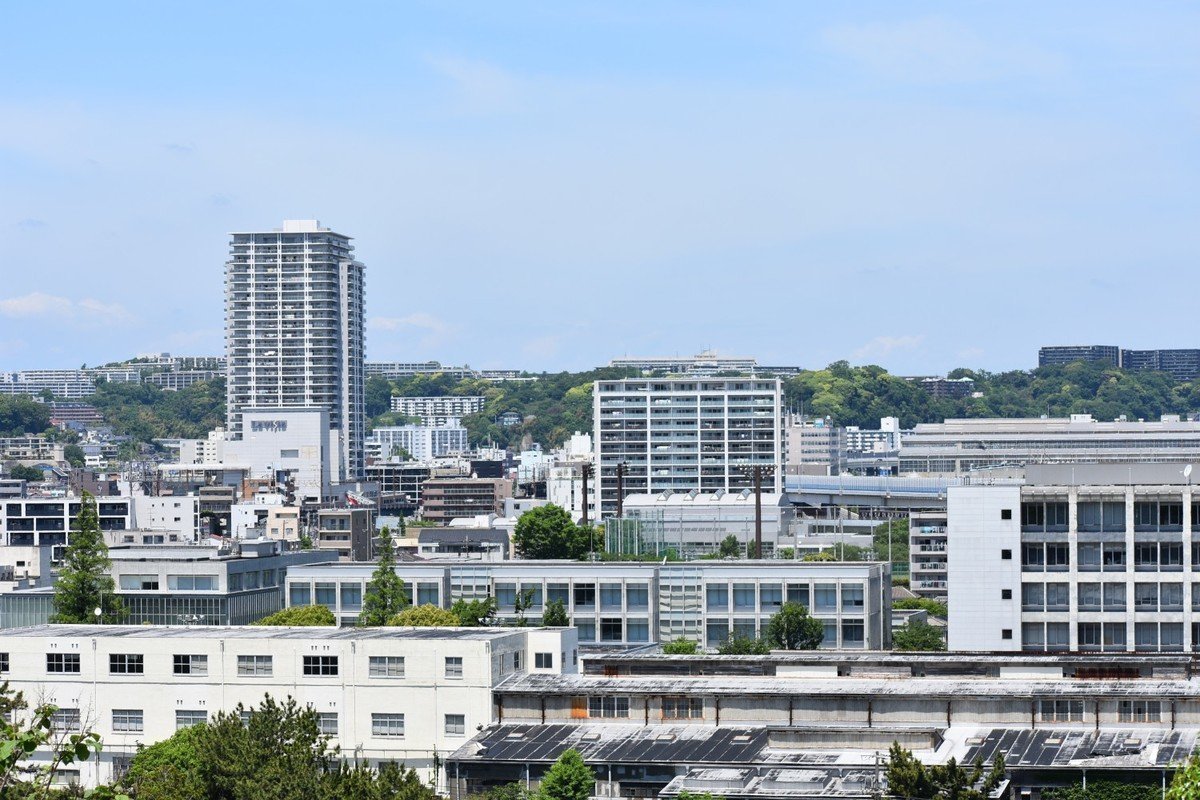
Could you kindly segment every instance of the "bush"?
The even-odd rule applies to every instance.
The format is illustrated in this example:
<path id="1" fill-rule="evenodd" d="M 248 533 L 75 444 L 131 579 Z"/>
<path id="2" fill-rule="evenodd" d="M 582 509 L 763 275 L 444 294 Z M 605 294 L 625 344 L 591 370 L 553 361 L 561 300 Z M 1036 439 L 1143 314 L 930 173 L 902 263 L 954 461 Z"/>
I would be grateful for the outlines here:
<path id="1" fill-rule="evenodd" d="M 284 609 L 251 624 L 262 626 L 336 626 L 337 621 L 333 613 L 326 605 L 310 605 L 308 606 L 297 606 Z"/>

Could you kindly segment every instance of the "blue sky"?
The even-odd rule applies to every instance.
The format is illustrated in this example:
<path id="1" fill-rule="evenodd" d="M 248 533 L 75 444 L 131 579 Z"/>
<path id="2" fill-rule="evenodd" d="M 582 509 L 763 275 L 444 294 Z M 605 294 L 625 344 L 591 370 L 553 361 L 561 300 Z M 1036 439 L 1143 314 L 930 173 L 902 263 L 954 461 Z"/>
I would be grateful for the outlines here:
<path id="1" fill-rule="evenodd" d="M 768 362 L 820 366 L 842 357 L 908 374 L 942 372 L 960 364 L 996 370 L 1031 366 L 1039 343 L 1100 342 L 1136 347 L 1200 346 L 1194 322 L 1200 262 L 1200 9 L 1190 3 L 521 3 L 46 3 L 7 2 L 0 60 L 0 369 L 79 366 L 151 351 L 202 354 L 222 351 L 222 274 L 228 231 L 276 228 L 284 218 L 314 218 L 354 238 L 367 270 L 368 359 L 432 359 L 481 367 L 584 369 L 618 355 L 688 354 L 707 347 Z"/>

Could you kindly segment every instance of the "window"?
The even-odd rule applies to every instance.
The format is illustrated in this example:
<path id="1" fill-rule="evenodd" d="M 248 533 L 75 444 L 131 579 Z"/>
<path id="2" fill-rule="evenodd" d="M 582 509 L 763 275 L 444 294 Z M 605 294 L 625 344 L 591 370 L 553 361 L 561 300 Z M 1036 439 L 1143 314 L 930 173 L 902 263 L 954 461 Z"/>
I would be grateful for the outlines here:
<path id="1" fill-rule="evenodd" d="M 604 697 L 588 697 L 588 716 L 594 718 L 629 718 L 630 703 L 628 697 L 602 696 Z"/>
<path id="2" fill-rule="evenodd" d="M 1159 701 L 1151 700 L 1120 700 L 1118 708 L 1119 722 L 1161 722 L 1161 707 Z"/>
<path id="3" fill-rule="evenodd" d="M 1012 589 L 1001 589 L 1001 600 L 1012 600 Z"/>
<path id="4" fill-rule="evenodd" d="M 576 608 L 590 608 L 595 606 L 596 598 L 596 590 L 594 584 L 576 584 L 574 588 L 574 604 Z"/>
<path id="5" fill-rule="evenodd" d="M 119 582 L 120 589 L 123 591 L 157 591 L 159 588 L 159 579 L 157 575 L 121 575 Z"/>
<path id="6" fill-rule="evenodd" d="M 316 712 L 316 720 L 318 729 L 321 734 L 331 736 L 337 736 L 339 724 L 338 714 L 335 712 Z"/>
<path id="7" fill-rule="evenodd" d="M 1125 650 L 1126 644 L 1126 630 L 1125 623 L 1103 623 L 1103 649 L 1107 651 L 1121 651 Z"/>
<path id="8" fill-rule="evenodd" d="M 173 656 L 173 673 L 177 675 L 184 675 L 205 676 L 208 674 L 207 665 L 207 655 L 177 654 Z"/>
<path id="9" fill-rule="evenodd" d="M 600 594 L 601 610 L 621 610 L 623 601 L 622 594 L 622 588 L 620 584 L 601 584 L 600 589 Z"/>
<path id="10" fill-rule="evenodd" d="M 1022 623 L 1022 648 L 1026 650 L 1043 650 L 1045 646 L 1045 631 L 1043 623 Z"/>
<path id="11" fill-rule="evenodd" d="M 202 725 L 207 723 L 207 712 L 204 710 L 176 710 L 175 714 L 177 731 L 178 730 L 196 725 Z"/>
<path id="12" fill-rule="evenodd" d="M 1078 645 L 1080 649 L 1100 649 L 1102 640 L 1101 623 L 1090 622 L 1077 624 L 1077 633 Z"/>
<path id="13" fill-rule="evenodd" d="M 1047 611 L 1064 611 L 1069 610 L 1069 584 L 1065 583 L 1048 583 L 1046 586 L 1046 607 Z"/>
<path id="14" fill-rule="evenodd" d="M 497 607 L 501 609 L 510 610 L 515 609 L 516 599 L 516 585 L 513 583 L 496 583 L 494 588 Z"/>
<path id="15" fill-rule="evenodd" d="M 47 673 L 80 673 L 80 655 L 77 653 L 48 653 L 46 657 L 47 669 Z"/>
<path id="16" fill-rule="evenodd" d="M 807 608 L 810 604 L 809 584 L 787 584 L 787 601 L 802 604 Z"/>
<path id="17" fill-rule="evenodd" d="M 837 586 L 834 584 L 816 584 L 814 594 L 815 606 L 815 610 L 819 611 L 830 612 L 836 611 L 837 607 Z"/>
<path id="18" fill-rule="evenodd" d="M 1083 701 L 1070 699 L 1044 699 L 1039 701 L 1039 707 L 1038 711 L 1039 721 L 1066 723 L 1083 721 Z"/>
<path id="19" fill-rule="evenodd" d="M 292 584 L 289 588 L 289 606 L 304 606 L 311 605 L 311 585 L 307 584 Z"/>
<path id="20" fill-rule="evenodd" d="M 844 584 L 841 589 L 842 603 L 842 609 L 852 613 L 861 612 L 864 606 L 864 589 L 862 585 L 854 585 Z"/>
<path id="21" fill-rule="evenodd" d="M 1046 623 L 1046 645 L 1048 650 L 1068 650 L 1070 646 L 1070 639 L 1069 624 L 1064 622 L 1062 623 Z"/>
<path id="22" fill-rule="evenodd" d="M 1164 651 L 1181 651 L 1183 648 L 1183 627 L 1182 623 L 1162 623 L 1160 626 L 1160 649 Z"/>
<path id="23" fill-rule="evenodd" d="M 1030 611 L 1040 611 L 1044 610 L 1045 604 L 1045 599 L 1044 584 L 1038 583 L 1024 583 L 1022 586 L 1022 604 L 1023 610 Z"/>
<path id="24" fill-rule="evenodd" d="M 217 587 L 217 579 L 215 575 L 167 575 L 168 588 L 173 591 L 215 591 Z"/>
<path id="25" fill-rule="evenodd" d="M 558 583 L 547 584 L 547 602 L 560 602 L 567 608 L 570 603 L 570 589 L 568 584 Z"/>
<path id="26" fill-rule="evenodd" d="M 1003 520 L 1012 520 L 1012 509 L 1002 509 L 1000 513 L 1000 518 Z"/>
<path id="27" fill-rule="evenodd" d="M 847 620 L 842 622 L 842 647 L 849 648 L 863 647 L 865 640 L 865 631 L 864 622 L 857 620 Z"/>
<path id="28" fill-rule="evenodd" d="M 51 721 L 52 728 L 58 732 L 81 732 L 82 728 L 80 710 L 77 708 L 59 708 L 52 714 Z"/>
<path id="29" fill-rule="evenodd" d="M 623 623 L 621 618 L 602 618 L 600 624 L 600 634 L 602 642 L 618 642 L 623 640 Z"/>
<path id="30" fill-rule="evenodd" d="M 662 718 L 670 720 L 687 719 L 702 719 L 704 707 L 703 699 L 695 697 L 664 697 L 662 701 Z"/>
<path id="31" fill-rule="evenodd" d="M 459 679 L 463 678 L 463 657 L 445 657 L 445 677 L 448 679 Z"/>
<path id="32" fill-rule="evenodd" d="M 535 654 L 535 669 L 553 669 L 554 663 L 553 653 L 547 652 L 539 652 Z"/>
<path id="33" fill-rule="evenodd" d="M 360 609 L 362 604 L 362 585 L 355 583 L 342 583 L 340 586 L 340 594 L 341 606 L 343 610 L 349 610 Z"/>
<path id="34" fill-rule="evenodd" d="M 332 583 L 317 583 L 315 586 L 315 605 L 325 605 L 332 609 L 336 604 L 336 584 Z"/>
<path id="35" fill-rule="evenodd" d="M 1069 566 L 1070 561 L 1069 556 L 1069 545 L 1065 543 L 1048 543 L 1045 545 L 1046 553 L 1046 565 L 1048 570 L 1055 569 L 1062 570 Z"/>
<path id="36" fill-rule="evenodd" d="M 1102 596 L 1101 585 L 1097 583 L 1080 583 L 1078 586 L 1078 606 L 1080 610 L 1100 610 L 1102 602 Z"/>
<path id="37" fill-rule="evenodd" d="M 1165 542 L 1160 544 L 1160 555 L 1159 562 L 1160 568 L 1180 568 L 1183 564 L 1183 546 L 1179 543 L 1167 543 Z"/>
<path id="38" fill-rule="evenodd" d="M 725 642 L 729 639 L 729 627 L 727 622 L 719 620 L 709 620 L 706 624 L 706 645 L 713 648 L 717 647 Z"/>
<path id="39" fill-rule="evenodd" d="M 1012 553 L 1011 549 L 1001 549 L 1001 560 L 1012 560 Z"/>
<path id="40" fill-rule="evenodd" d="M 1012 629 L 1002 629 L 1001 636 L 1003 640 L 1012 640 Z"/>
<path id="41" fill-rule="evenodd" d="M 579 642 L 594 642 L 596 639 L 596 626 L 594 620 L 577 620 L 574 625 L 577 629 L 577 634 Z"/>
<path id="42" fill-rule="evenodd" d="M 1156 569 L 1158 564 L 1158 543 L 1137 543 L 1135 546 L 1135 568 L 1140 569 Z"/>
<path id="43" fill-rule="evenodd" d="M 752 583 L 735 583 L 733 586 L 733 593 L 734 609 L 739 610 L 748 611 L 757 610 L 756 591 L 756 586 Z"/>
<path id="44" fill-rule="evenodd" d="M 1179 583 L 1164 583 L 1160 585 L 1160 610 L 1165 611 L 1179 611 L 1183 610 L 1183 585 Z"/>
<path id="45" fill-rule="evenodd" d="M 237 660 L 237 675 L 244 676 L 269 677 L 273 674 L 272 663 L 272 657 L 268 655 L 238 655 Z"/>
<path id="46" fill-rule="evenodd" d="M 334 676 L 338 675 L 338 656 L 313 656 L 305 655 L 302 660 L 302 671 L 304 675 L 311 676 Z"/>
<path id="47" fill-rule="evenodd" d="M 1027 544 L 1022 545 L 1022 569 L 1029 571 L 1043 571 L 1045 564 L 1045 546 L 1041 543 Z"/>
<path id="48" fill-rule="evenodd" d="M 626 624 L 626 640 L 631 643 L 636 642 L 649 642 L 649 623 L 647 619 L 630 618 Z"/>
<path id="49" fill-rule="evenodd" d="M 110 674 L 144 674 L 144 660 L 142 654 L 109 654 L 109 666 Z"/>
<path id="50" fill-rule="evenodd" d="M 464 714 L 445 714 L 444 731 L 446 735 L 464 735 L 466 726 Z"/>
<path id="51" fill-rule="evenodd" d="M 1101 562 L 1101 548 L 1099 543 L 1079 543 L 1077 549 L 1077 554 L 1078 564 L 1080 571 L 1099 571 Z"/>
<path id="52" fill-rule="evenodd" d="M 1158 646 L 1158 624 L 1153 622 L 1147 623 L 1139 622 L 1135 624 L 1135 650 L 1157 650 Z"/>
<path id="53" fill-rule="evenodd" d="M 405 678 L 405 661 L 403 656 L 369 656 L 369 677 Z"/>
<path id="54" fill-rule="evenodd" d="M 727 584 L 709 584 L 706 588 L 707 609 L 711 611 L 727 611 L 729 606 L 729 593 Z"/>
<path id="55" fill-rule="evenodd" d="M 781 608 L 783 600 L 783 589 L 781 585 L 777 584 L 762 584 L 759 588 L 760 607 L 763 612 L 771 613 L 777 611 Z"/>
<path id="56" fill-rule="evenodd" d="M 1137 583 L 1135 586 L 1135 611 L 1158 611 L 1158 588 L 1157 584 L 1149 583 Z"/>
<path id="57" fill-rule="evenodd" d="M 143 711 L 131 709 L 114 709 L 112 712 L 112 731 L 122 733 L 139 733 L 143 731 L 144 727 Z"/>
<path id="58" fill-rule="evenodd" d="M 372 736 L 381 737 L 403 737 L 405 732 L 404 714 L 390 713 L 372 713 L 371 717 L 372 727 Z"/>
<path id="59" fill-rule="evenodd" d="M 1105 571 L 1125 571 L 1126 563 L 1126 552 L 1124 543 L 1102 543 L 1102 556 L 1103 566 Z"/>
<path id="60" fill-rule="evenodd" d="M 649 606 L 648 586 L 645 584 L 630 584 L 625 587 L 626 597 L 626 605 L 629 610 L 646 610 Z"/>

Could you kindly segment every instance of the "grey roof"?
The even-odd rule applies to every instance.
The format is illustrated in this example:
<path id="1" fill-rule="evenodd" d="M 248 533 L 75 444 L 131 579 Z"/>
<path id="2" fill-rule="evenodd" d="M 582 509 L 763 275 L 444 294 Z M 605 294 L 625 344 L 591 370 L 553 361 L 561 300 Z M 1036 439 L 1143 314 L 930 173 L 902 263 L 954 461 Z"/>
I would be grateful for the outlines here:
<path id="1" fill-rule="evenodd" d="M 552 762 L 567 749 L 577 749 L 588 761 L 733 764 L 754 762 L 768 743 L 769 730 L 765 728 L 739 728 L 699 726 L 651 726 L 620 724 L 595 724 L 591 725 L 500 725 L 486 730 L 449 757 L 453 760 L 528 762 Z"/>
<path id="2" fill-rule="evenodd" d="M 367 628 L 324 626 L 285 627 L 281 626 L 226 626 L 70 625 L 37 625 L 19 628 L 0 629 L 0 638 L 62 638 L 85 637 L 158 638 L 163 637 L 193 639 L 277 639 L 376 640 L 380 639 L 403 640 L 493 640 L 511 636 L 519 631 L 512 628 L 387 627 Z"/>
<path id="3" fill-rule="evenodd" d="M 542 675 L 513 675 L 500 683 L 496 691 L 511 694 L 568 694 L 661 695 L 682 694 L 713 696 L 828 696 L 851 697 L 907 696 L 930 697 L 994 697 L 1038 698 L 1047 697 L 1200 697 L 1200 684 L 1187 680 L 1150 679 L 1096 680 L 965 677 L 835 677 L 730 675 L 718 676 L 650 676 Z"/>
<path id="4" fill-rule="evenodd" d="M 1060 767 L 1071 767 L 1093 769 L 1120 769 L 1175 765 L 1184 762 L 1196 750 L 1197 731 L 1193 729 L 1180 730 L 1154 729 L 1077 729 L 1046 728 L 1031 730 L 992 729 L 968 741 L 969 748 L 961 763 L 973 763 L 976 757 L 982 757 L 985 763 L 990 763 L 998 751 L 1003 753 L 1008 769 Z"/>
<path id="5" fill-rule="evenodd" d="M 477 542 L 507 544 L 509 539 L 508 533 L 504 530 L 492 529 L 481 529 L 473 528 L 469 529 L 453 528 L 420 528 L 418 535 L 418 542 L 424 544 L 429 543 L 466 544 Z"/>

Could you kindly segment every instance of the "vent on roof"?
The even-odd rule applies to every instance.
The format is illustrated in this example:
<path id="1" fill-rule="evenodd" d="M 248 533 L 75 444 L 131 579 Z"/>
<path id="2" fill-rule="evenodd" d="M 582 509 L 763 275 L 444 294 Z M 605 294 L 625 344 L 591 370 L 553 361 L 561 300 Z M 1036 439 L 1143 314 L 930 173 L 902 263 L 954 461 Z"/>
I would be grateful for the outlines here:
<path id="1" fill-rule="evenodd" d="M 985 741 L 984 737 L 969 737 L 966 741 L 966 745 L 982 745 Z"/>
<path id="2" fill-rule="evenodd" d="M 750 742 L 752 737 L 749 734 L 743 733 L 741 734 L 737 734 L 732 737 L 731 742 L 736 743 L 742 744 Z"/>
<path id="3" fill-rule="evenodd" d="M 1053 737 L 1045 740 L 1045 745 L 1062 745 L 1063 741 L 1062 737 Z"/>
<path id="4" fill-rule="evenodd" d="M 581 740 L 589 742 L 595 742 L 600 740 L 600 734 L 596 733 L 586 733 L 581 736 Z"/>
<path id="5" fill-rule="evenodd" d="M 660 742 L 672 742 L 676 740 L 676 735 L 672 733 L 666 733 L 655 736 L 655 741 Z"/>
<path id="6" fill-rule="evenodd" d="M 525 738 L 525 732 L 521 731 L 513 731 L 508 734 L 506 738 L 512 740 L 522 739 Z"/>
<path id="7" fill-rule="evenodd" d="M 1140 749 L 1141 745 L 1141 740 L 1136 738 L 1126 738 L 1123 744 L 1125 748 L 1130 749 Z"/>

